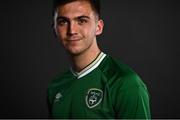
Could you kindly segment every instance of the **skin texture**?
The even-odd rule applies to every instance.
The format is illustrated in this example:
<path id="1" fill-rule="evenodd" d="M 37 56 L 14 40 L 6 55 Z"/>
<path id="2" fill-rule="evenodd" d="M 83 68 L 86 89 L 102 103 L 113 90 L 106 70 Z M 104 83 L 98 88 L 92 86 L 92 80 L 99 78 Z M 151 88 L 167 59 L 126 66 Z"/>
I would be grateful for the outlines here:
<path id="1" fill-rule="evenodd" d="M 96 58 L 97 55 L 99 54 L 100 50 L 97 44 L 96 37 L 96 36 L 101 34 L 103 30 L 104 25 L 102 20 L 98 18 L 96 14 L 91 7 L 90 3 L 84 0 L 80 0 L 78 1 L 71 2 L 61 6 L 57 7 L 57 11 L 55 15 L 55 25 L 54 27 L 58 38 L 59 38 L 65 49 L 70 55 L 70 57 L 72 61 L 72 65 L 75 70 L 78 71 L 82 70 L 85 67 Z"/>

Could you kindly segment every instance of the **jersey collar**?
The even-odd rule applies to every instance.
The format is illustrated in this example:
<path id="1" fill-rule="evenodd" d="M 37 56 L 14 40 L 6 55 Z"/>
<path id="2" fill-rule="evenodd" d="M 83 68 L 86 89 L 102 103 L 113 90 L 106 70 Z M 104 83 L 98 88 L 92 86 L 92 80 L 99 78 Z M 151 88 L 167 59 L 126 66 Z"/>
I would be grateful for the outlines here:
<path id="1" fill-rule="evenodd" d="M 98 67 L 104 58 L 105 58 L 106 54 L 102 52 L 101 52 L 92 63 L 91 63 L 82 70 L 79 72 L 75 72 L 71 67 L 70 69 L 72 73 L 76 78 L 77 76 L 77 79 L 79 79 L 88 74 Z"/>

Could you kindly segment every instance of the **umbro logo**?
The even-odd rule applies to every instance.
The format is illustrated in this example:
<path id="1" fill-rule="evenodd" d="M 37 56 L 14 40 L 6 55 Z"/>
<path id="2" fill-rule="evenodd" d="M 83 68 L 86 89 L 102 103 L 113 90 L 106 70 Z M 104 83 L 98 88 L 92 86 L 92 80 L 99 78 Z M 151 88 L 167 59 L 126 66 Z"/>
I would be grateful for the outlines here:
<path id="1" fill-rule="evenodd" d="M 54 101 L 55 102 L 59 101 L 59 100 L 62 96 L 62 94 L 60 92 L 56 94 Z"/>

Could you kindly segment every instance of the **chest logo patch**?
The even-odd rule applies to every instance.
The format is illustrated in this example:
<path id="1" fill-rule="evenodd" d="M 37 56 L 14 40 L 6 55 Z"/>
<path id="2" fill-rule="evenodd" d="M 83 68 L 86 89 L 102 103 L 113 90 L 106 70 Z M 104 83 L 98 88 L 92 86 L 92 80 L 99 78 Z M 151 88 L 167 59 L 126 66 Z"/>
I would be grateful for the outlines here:
<path id="1" fill-rule="evenodd" d="M 88 90 L 85 100 L 86 100 L 86 105 L 90 108 L 92 108 L 100 104 L 102 100 L 103 96 L 103 91 L 99 89 L 96 88 L 92 88 Z"/>

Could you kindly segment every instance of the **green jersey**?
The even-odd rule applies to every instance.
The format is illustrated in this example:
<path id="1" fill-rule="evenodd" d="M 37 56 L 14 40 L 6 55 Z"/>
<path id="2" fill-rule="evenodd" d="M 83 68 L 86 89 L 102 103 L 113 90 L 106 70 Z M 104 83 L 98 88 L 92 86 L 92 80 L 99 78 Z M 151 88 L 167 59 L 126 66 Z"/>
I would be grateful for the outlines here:
<path id="1" fill-rule="evenodd" d="M 138 118 L 149 119 L 150 117 L 149 98 L 147 89 L 145 85 L 139 77 L 134 71 L 124 64 L 101 52 L 93 62 L 91 63 L 80 72 L 76 72 L 71 69 L 66 72 L 62 75 L 53 80 L 48 89 L 48 98 L 50 105 L 51 113 L 53 118 L 109 118 L 113 119 L 118 118 L 126 118 L 131 119 Z"/>

